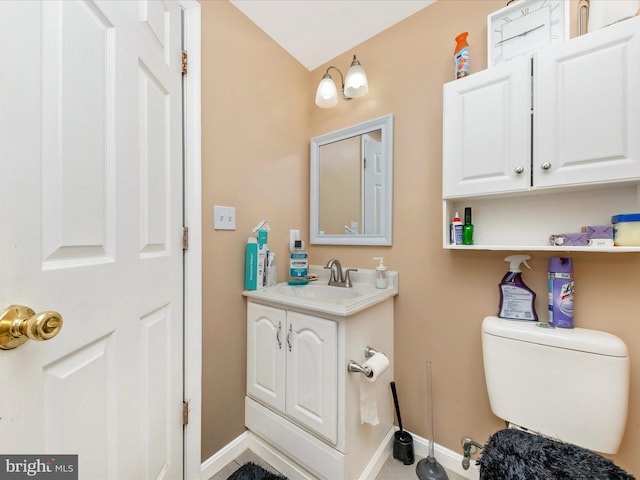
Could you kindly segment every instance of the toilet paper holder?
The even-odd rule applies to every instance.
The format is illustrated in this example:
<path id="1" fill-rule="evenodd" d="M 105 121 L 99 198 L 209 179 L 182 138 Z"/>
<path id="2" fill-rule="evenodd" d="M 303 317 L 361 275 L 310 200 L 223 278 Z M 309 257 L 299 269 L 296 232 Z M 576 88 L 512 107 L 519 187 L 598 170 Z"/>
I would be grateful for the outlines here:
<path id="1" fill-rule="evenodd" d="M 362 373 L 368 378 L 372 377 L 373 373 L 372 369 L 366 365 L 361 365 L 354 361 L 350 360 L 347 367 L 348 372 L 358 373 Z M 366 346 L 364 350 L 364 354 L 367 359 L 379 352 L 368 346 Z"/>

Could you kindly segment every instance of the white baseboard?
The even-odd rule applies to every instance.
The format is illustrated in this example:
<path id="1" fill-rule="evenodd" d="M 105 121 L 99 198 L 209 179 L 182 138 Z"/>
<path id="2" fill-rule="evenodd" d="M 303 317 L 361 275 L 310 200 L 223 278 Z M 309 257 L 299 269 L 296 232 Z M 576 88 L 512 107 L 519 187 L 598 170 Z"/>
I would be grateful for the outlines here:
<path id="1" fill-rule="evenodd" d="M 227 465 L 232 462 L 243 452 L 248 449 L 255 453 L 283 474 L 292 480 L 315 480 L 312 476 L 285 455 L 249 431 L 246 431 L 201 464 L 201 480 L 208 480 Z M 434 448 L 434 453 L 437 460 L 444 468 L 461 476 L 468 480 L 479 480 L 479 469 L 472 460 L 468 471 L 462 468 L 462 455 L 439 445 L 435 443 Z M 373 480 L 391 453 L 393 442 L 393 431 L 388 437 L 385 445 L 381 446 L 371 460 L 360 480 Z M 414 452 L 417 457 L 426 457 L 428 453 L 428 440 L 411 433 L 414 441 Z"/>
<path id="2" fill-rule="evenodd" d="M 229 443 L 220 450 L 206 460 L 201 465 L 201 480 L 208 480 L 230 463 L 234 461 L 239 455 L 249 448 L 249 436 L 252 434 L 248 431 L 245 432 Z"/>

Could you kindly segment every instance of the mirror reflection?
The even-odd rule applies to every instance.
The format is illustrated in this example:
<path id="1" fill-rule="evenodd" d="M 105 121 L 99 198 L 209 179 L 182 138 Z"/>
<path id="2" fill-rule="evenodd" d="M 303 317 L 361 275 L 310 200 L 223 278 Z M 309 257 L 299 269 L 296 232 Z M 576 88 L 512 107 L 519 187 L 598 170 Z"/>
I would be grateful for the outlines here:
<path id="1" fill-rule="evenodd" d="M 392 199 L 392 116 L 389 115 L 314 138 L 311 143 L 311 243 L 322 244 L 384 245 L 391 245 Z"/>

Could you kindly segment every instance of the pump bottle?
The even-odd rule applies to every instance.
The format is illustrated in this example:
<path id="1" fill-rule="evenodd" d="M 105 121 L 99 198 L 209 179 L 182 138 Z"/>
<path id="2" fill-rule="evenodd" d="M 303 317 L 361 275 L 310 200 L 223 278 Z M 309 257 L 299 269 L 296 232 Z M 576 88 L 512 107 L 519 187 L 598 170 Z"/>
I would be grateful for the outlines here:
<path id="1" fill-rule="evenodd" d="M 384 257 L 373 257 L 374 260 L 378 260 L 379 264 L 376 268 L 376 288 L 383 289 L 387 288 L 387 277 L 386 273 L 388 268 L 384 264 Z"/>
<path id="2" fill-rule="evenodd" d="M 535 302 L 536 294 L 522 282 L 520 264 L 522 263 L 530 269 L 531 268 L 526 261 L 532 258 L 528 255 L 512 255 L 505 258 L 505 261 L 510 263 L 509 271 L 503 277 L 499 285 L 500 293 L 500 303 L 498 311 L 498 317 L 509 319 L 538 321 L 538 317 L 535 309 Z"/>

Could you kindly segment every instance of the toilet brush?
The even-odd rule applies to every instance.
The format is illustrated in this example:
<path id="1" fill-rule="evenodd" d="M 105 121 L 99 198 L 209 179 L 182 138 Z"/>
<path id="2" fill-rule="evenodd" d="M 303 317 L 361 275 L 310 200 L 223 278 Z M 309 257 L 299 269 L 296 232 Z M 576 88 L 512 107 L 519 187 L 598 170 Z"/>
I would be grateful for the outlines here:
<path id="1" fill-rule="evenodd" d="M 428 415 L 430 419 L 429 432 L 429 452 L 427 457 L 420 460 L 416 467 L 416 474 L 420 480 L 448 480 L 448 476 L 445 470 L 437 461 L 434 454 L 434 428 L 433 411 L 432 388 L 432 370 L 431 361 L 426 361 L 427 371 L 427 389 Z"/>

